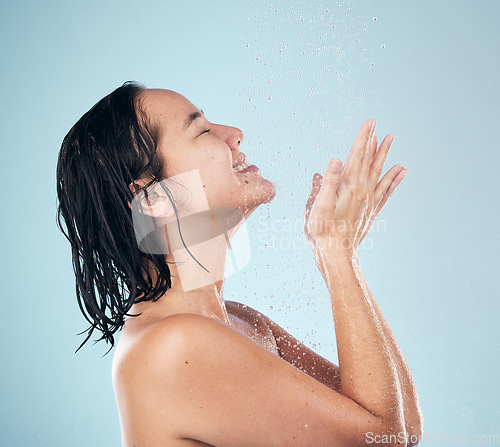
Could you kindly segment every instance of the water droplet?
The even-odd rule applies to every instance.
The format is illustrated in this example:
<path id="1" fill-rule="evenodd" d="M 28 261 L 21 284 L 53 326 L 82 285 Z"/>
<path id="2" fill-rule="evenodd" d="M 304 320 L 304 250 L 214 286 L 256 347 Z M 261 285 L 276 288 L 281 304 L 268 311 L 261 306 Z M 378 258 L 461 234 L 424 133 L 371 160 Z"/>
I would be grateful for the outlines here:
<path id="1" fill-rule="evenodd" d="M 382 44 L 381 47 L 383 49 L 387 46 L 384 44 Z"/>
<path id="2" fill-rule="evenodd" d="M 373 21 L 377 21 L 378 18 L 377 17 L 373 17 Z"/>

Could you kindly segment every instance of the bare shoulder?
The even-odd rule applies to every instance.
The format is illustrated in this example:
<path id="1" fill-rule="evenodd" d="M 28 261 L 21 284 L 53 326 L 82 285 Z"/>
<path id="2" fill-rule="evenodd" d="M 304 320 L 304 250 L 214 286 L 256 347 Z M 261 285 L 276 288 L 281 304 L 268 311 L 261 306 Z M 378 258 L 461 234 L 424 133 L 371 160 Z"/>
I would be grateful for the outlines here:
<path id="1" fill-rule="evenodd" d="M 161 319 L 143 330 L 129 333 L 121 336 L 114 354 L 112 372 L 113 385 L 119 413 L 123 445 L 162 445 L 166 442 L 170 445 L 186 445 L 185 438 L 190 438 L 190 426 L 185 423 L 190 420 L 185 412 L 181 418 L 180 409 L 188 403 L 198 401 L 204 390 L 204 386 L 208 386 L 217 380 L 215 368 L 207 367 L 216 356 L 232 355 L 237 362 L 239 351 L 228 352 L 228 348 L 235 344 L 233 337 L 244 336 L 225 324 L 204 316 L 193 314 L 176 314 Z M 201 385 L 202 391 L 196 391 Z"/>
<path id="2" fill-rule="evenodd" d="M 163 383 L 171 376 L 175 376 L 180 372 L 178 368 L 189 363 L 188 357 L 201 358 L 210 351 L 227 351 L 236 343 L 249 343 L 256 340 L 247 340 L 253 336 L 245 327 L 233 327 L 215 319 L 196 314 L 183 313 L 164 317 L 145 329 L 132 334 L 121 337 L 113 358 L 113 380 L 118 382 L 122 378 L 128 382 L 136 377 L 143 379 L 147 377 L 154 381 L 159 380 Z M 257 312 L 242 305 L 237 306 L 235 302 L 231 309 L 237 317 L 256 325 L 260 318 Z"/>
<path id="3" fill-rule="evenodd" d="M 114 364 L 115 370 L 120 370 L 122 374 L 143 374 L 157 369 L 161 366 L 163 370 L 167 364 L 182 352 L 186 345 L 192 342 L 199 336 L 212 336 L 216 325 L 218 324 L 215 320 L 195 314 L 185 314 L 171 315 L 163 318 L 142 330 L 121 337 L 115 353 Z M 128 363 L 134 366 L 128 369 Z"/>

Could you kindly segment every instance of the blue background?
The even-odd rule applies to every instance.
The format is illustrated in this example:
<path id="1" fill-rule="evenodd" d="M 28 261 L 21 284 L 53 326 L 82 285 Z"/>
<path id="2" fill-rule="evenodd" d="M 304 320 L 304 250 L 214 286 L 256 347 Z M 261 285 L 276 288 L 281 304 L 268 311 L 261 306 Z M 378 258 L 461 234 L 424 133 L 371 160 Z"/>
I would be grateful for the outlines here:
<path id="1" fill-rule="evenodd" d="M 314 172 L 322 173 L 330 157 L 345 158 L 359 127 L 366 118 L 377 118 L 379 137 L 391 132 L 396 138 L 386 166 L 403 163 L 410 172 L 381 214 L 360 253 L 365 275 L 406 357 L 415 378 L 425 419 L 425 445 L 473 444 L 473 436 L 500 435 L 499 336 L 499 254 L 498 167 L 500 1 L 386 1 L 270 2 L 194 1 L 185 3 L 166 1 L 19 1 L 0 4 L 1 96 L 0 116 L 3 200 L 1 238 L 3 301 L 0 319 L 0 425 L 2 446 L 107 446 L 120 444 L 120 430 L 110 377 L 111 354 L 104 357 L 106 346 L 90 344 L 74 355 L 86 324 L 76 304 L 69 246 L 55 226 L 55 164 L 61 140 L 70 128 L 95 102 L 128 79 L 180 92 L 204 110 L 209 120 L 240 127 L 247 137 L 242 150 L 278 188 L 276 200 L 256 212 L 248 222 L 252 245 L 251 264 L 227 280 L 224 297 L 256 307 L 331 360 L 337 360 L 329 297 L 302 233 L 302 215 Z"/>

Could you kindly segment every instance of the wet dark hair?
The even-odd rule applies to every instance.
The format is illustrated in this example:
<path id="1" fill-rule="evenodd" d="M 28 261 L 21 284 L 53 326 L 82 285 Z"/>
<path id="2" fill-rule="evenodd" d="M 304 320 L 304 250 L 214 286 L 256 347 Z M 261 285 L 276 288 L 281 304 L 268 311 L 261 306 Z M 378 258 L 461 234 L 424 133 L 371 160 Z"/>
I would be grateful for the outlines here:
<path id="1" fill-rule="evenodd" d="M 102 334 L 96 341 L 104 340 L 114 346 L 114 334 L 123 327 L 125 317 L 135 302 L 156 300 L 171 287 L 170 270 L 163 255 L 144 253 L 140 251 L 135 237 L 131 209 L 133 194 L 129 187 L 136 180 L 146 177 L 149 181 L 146 187 L 162 180 L 162 167 L 157 152 L 158 131 L 148 119 L 141 105 L 141 94 L 146 87 L 130 80 L 102 99 L 80 118 L 63 140 L 57 163 L 57 194 L 58 198 L 57 223 L 71 245 L 73 265 L 76 278 L 76 293 L 79 306 L 90 325 L 88 329 L 82 332 L 87 334 L 77 351 L 87 342 L 96 329 Z M 154 273 L 154 280 L 148 271 L 151 267 Z"/>

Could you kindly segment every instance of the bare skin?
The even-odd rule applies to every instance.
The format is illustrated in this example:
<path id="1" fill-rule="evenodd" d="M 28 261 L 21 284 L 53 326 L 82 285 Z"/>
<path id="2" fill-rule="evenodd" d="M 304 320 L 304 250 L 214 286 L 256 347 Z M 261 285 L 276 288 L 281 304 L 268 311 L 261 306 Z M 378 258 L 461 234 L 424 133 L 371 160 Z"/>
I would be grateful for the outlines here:
<path id="1" fill-rule="evenodd" d="M 367 433 L 379 440 L 370 445 L 411 445 L 405 439 L 415 439 L 422 432 L 422 419 L 412 378 L 399 348 L 363 277 L 356 249 L 373 221 L 406 173 L 399 164 L 392 168 L 379 180 L 392 139 L 388 135 L 379 148 L 370 119 L 362 127 L 344 168 L 336 172 L 327 169 L 323 178 L 316 174 L 306 208 L 305 229 L 331 296 L 339 358 L 339 366 L 313 352 L 265 316 L 247 306 L 223 299 L 223 281 L 189 292 L 183 292 L 173 263 L 172 288 L 159 301 L 134 304 L 131 312 L 142 315 L 126 319 L 115 353 L 113 367 L 113 381 L 122 431 L 122 445 L 139 447 L 158 446 L 344 446 L 367 445 Z M 207 194 L 210 203 L 223 199 L 240 206 L 247 216 L 260 204 L 274 196 L 274 189 L 259 173 L 239 174 L 230 171 L 238 156 L 242 133 L 237 129 L 213 125 L 202 118 L 200 127 L 211 127 L 212 149 L 217 150 L 218 170 L 203 170 L 202 177 L 212 188 Z M 165 132 L 181 132 L 174 127 L 176 118 L 181 124 L 194 107 L 185 98 L 161 91 L 149 91 L 145 103 L 146 111 L 161 121 L 157 111 L 172 110 L 165 120 Z M 201 143 L 197 130 L 193 135 L 176 136 L 184 147 L 178 162 L 165 145 L 160 148 L 171 167 L 184 162 L 182 156 Z"/>

